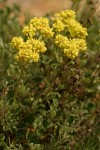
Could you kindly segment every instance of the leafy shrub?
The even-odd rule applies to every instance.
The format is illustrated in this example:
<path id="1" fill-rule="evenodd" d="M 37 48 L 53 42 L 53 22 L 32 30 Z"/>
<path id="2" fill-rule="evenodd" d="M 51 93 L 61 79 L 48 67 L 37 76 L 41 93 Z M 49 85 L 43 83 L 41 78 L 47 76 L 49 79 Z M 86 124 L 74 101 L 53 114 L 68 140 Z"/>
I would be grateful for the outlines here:
<path id="1" fill-rule="evenodd" d="M 21 38 L 22 46 L 19 42 L 16 47 L 16 41 L 20 42 L 19 38 L 12 40 L 12 44 L 17 50 L 11 48 L 10 43 L 12 37 L 21 33 L 21 28 L 18 23 L 14 22 L 12 18 L 9 18 L 10 12 L 7 11 L 5 16 L 2 15 L 2 20 L 6 20 L 6 23 L 2 22 L 1 26 L 5 26 L 0 33 L 1 40 L 0 45 L 0 49 L 1 53 L 0 57 L 0 71 L 1 75 L 0 80 L 0 96 L 0 149 L 7 150 L 16 149 L 20 150 L 24 149 L 28 150 L 47 150 L 45 149 L 54 150 L 67 150 L 74 149 L 79 150 L 83 149 L 94 150 L 100 150 L 100 120 L 98 119 L 100 115 L 100 109 L 99 93 L 100 89 L 99 84 L 100 82 L 99 77 L 100 63 L 99 65 L 100 55 L 98 51 L 99 47 L 98 43 L 96 44 L 97 38 L 99 42 L 98 33 L 99 35 L 98 29 L 94 24 L 93 28 L 88 26 L 88 33 L 89 35 L 87 39 L 88 49 L 85 53 L 78 53 L 78 57 L 69 57 L 69 55 L 64 55 L 63 50 L 66 48 L 61 46 L 64 41 L 65 37 L 67 37 L 67 45 L 65 41 L 65 45 L 69 48 L 69 42 L 76 40 L 76 38 L 84 40 L 80 35 L 74 34 L 73 29 L 66 32 L 62 23 L 60 30 L 60 39 L 63 36 L 62 42 L 57 41 L 55 45 L 55 41 L 57 38 L 58 33 L 57 22 L 56 17 L 61 17 L 58 13 L 53 20 L 50 20 L 50 28 L 48 28 L 52 36 L 48 39 L 41 35 L 45 34 L 49 37 L 48 31 L 38 29 L 35 36 L 35 39 L 44 41 L 47 51 L 41 55 L 40 59 L 37 59 L 38 62 L 34 61 L 33 57 L 27 57 L 32 59 L 27 59 L 26 54 L 28 55 L 30 53 L 24 53 L 24 55 L 19 55 L 24 41 L 24 45 L 29 38 L 33 38 L 34 35 L 28 34 L 30 30 L 25 30 L 31 28 L 24 28 L 23 32 L 25 35 Z M 3 14 L 7 8 L 4 8 L 0 13 Z M 1 33 L 7 33 L 8 33 L 6 37 Z M 76 42 L 76 46 L 73 45 L 75 49 L 79 43 Z M 80 28 L 86 32 L 79 23 Z M 16 14 L 15 8 L 14 10 L 13 14 Z M 13 17 L 16 21 L 17 16 Z M 9 26 L 8 24 L 9 20 L 11 22 Z M 38 47 L 39 43 L 34 46 Z M 36 17 L 37 23 L 39 20 Z M 51 27 L 54 29 L 51 32 Z M 91 46 L 93 42 L 95 45 Z M 34 19 L 33 22 L 31 21 L 34 25 Z M 27 34 L 29 37 L 28 39 Z"/>

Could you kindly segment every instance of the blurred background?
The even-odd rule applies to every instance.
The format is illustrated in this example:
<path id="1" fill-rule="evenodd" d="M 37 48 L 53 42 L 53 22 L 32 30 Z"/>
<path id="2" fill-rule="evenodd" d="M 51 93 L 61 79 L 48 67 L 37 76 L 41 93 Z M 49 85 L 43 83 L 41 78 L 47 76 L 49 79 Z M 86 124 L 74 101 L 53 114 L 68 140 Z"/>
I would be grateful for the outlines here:
<path id="1" fill-rule="evenodd" d="M 95 15 L 97 20 L 98 18 L 100 21 L 100 0 L 25 0 L 0 0 L 0 8 L 2 8 L 6 6 L 4 5 L 11 7 L 15 4 L 19 6 L 20 8 L 20 12 L 19 19 L 20 17 L 20 22 L 23 22 L 25 18 L 25 13 L 26 15 L 29 14 L 31 16 L 43 16 L 50 13 L 58 12 L 59 10 L 68 9 L 74 9 L 77 13 L 78 19 L 83 21 L 81 22 L 83 22 L 87 20 L 87 18 L 90 18 L 91 21 Z"/>
<path id="2" fill-rule="evenodd" d="M 86 4 L 87 3 L 95 6 L 92 6 L 96 8 L 96 14 L 100 12 L 100 0 L 27 0 L 29 1 L 25 0 L 27 1 L 23 0 L 0 0 L 3 1 L 7 1 L 7 5 L 11 6 L 16 3 L 17 4 L 21 7 L 23 11 L 29 11 L 29 13 L 34 15 L 39 16 L 43 15 L 47 13 L 58 11 L 62 9 L 69 9 L 71 8 L 73 4 L 81 2 L 80 6 L 78 7 L 82 7 L 79 9 L 83 9 Z"/>
<path id="3" fill-rule="evenodd" d="M 27 11 L 31 14 L 37 16 L 42 16 L 46 14 L 47 13 L 48 13 L 61 10 L 62 9 L 70 8 L 72 4 L 72 0 L 25 0 L 27 1 L 23 0 L 8 0 L 7 3 L 9 5 L 14 5 L 12 4 L 16 3 L 21 6 L 21 7 L 24 12 Z"/>

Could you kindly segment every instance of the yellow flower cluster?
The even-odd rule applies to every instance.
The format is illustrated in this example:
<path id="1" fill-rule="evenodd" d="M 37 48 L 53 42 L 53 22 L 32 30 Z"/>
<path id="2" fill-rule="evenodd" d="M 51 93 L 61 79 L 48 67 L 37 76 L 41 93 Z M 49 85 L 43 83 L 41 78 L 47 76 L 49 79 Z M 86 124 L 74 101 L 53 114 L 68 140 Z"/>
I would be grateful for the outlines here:
<path id="1" fill-rule="evenodd" d="M 86 37 L 87 35 L 87 29 L 82 27 L 82 25 L 75 20 L 76 16 L 74 11 L 70 10 L 64 10 L 66 11 L 61 11 L 61 12 L 54 15 L 54 17 L 52 17 L 53 25 L 52 24 L 53 29 L 59 32 L 64 30 L 64 32 L 67 32 L 65 33 L 69 32 L 71 37 L 82 38 L 82 39 Z"/>
<path id="2" fill-rule="evenodd" d="M 32 51 L 36 53 L 41 53 L 39 52 L 43 53 L 47 50 L 45 46 L 45 43 L 42 41 L 36 40 L 38 39 L 29 38 L 26 43 L 28 44 L 26 45 L 31 45 L 32 47 Z"/>
<path id="3" fill-rule="evenodd" d="M 86 48 L 86 43 L 84 39 L 80 39 L 76 38 L 77 39 L 73 38 L 75 39 L 70 39 L 70 40 L 66 37 L 62 35 L 61 36 L 60 34 L 55 37 L 55 42 L 58 46 L 58 47 L 63 49 L 64 51 L 65 56 L 67 56 L 69 58 L 73 58 L 77 57 L 80 51 L 82 51 L 86 50 L 87 46 Z"/>
<path id="4" fill-rule="evenodd" d="M 32 61 L 37 62 L 39 59 L 39 55 L 40 53 L 44 53 L 47 49 L 45 45 L 44 41 L 46 42 L 48 41 L 44 39 L 52 38 L 53 39 L 52 42 L 54 41 L 53 45 L 55 43 L 59 48 L 63 49 L 65 56 L 67 56 L 69 58 L 73 58 L 77 57 L 80 51 L 82 51 L 86 50 L 86 40 L 87 32 L 86 28 L 83 28 L 81 24 L 76 21 L 76 16 L 74 11 L 70 10 L 64 10 L 66 11 L 61 11 L 61 12 L 54 15 L 55 16 L 51 18 L 51 23 L 49 21 L 47 18 L 40 17 L 36 17 L 30 20 L 29 24 L 28 25 L 24 27 L 22 31 L 25 36 L 25 40 L 21 37 L 14 37 L 11 42 L 11 45 L 17 49 L 18 51 L 16 58 L 18 61 L 21 60 L 28 62 Z M 51 28 L 50 25 L 50 23 L 51 24 Z"/>
<path id="5" fill-rule="evenodd" d="M 15 57 L 17 61 L 21 61 L 30 62 L 32 61 L 37 62 L 39 59 L 39 53 L 44 53 L 46 50 L 45 43 L 42 41 L 36 40 L 38 39 L 28 38 L 26 42 L 25 43 L 21 37 L 14 37 L 11 42 L 11 45 L 17 49 L 18 51 L 17 55 Z"/>
<path id="6" fill-rule="evenodd" d="M 21 60 L 26 62 L 30 62 L 32 61 L 37 62 L 39 59 L 39 53 L 43 53 L 48 49 L 45 47 L 45 43 L 42 41 L 44 37 L 49 38 L 53 37 L 54 33 L 52 32 L 52 28 L 50 28 L 49 21 L 47 18 L 43 18 L 39 17 L 40 18 L 34 17 L 36 18 L 31 19 L 28 25 L 24 27 L 22 31 L 25 36 L 27 37 L 26 41 L 22 40 L 24 39 L 20 37 L 14 37 L 11 42 L 11 45 L 17 49 L 18 51 L 17 55 L 15 56 L 16 60 L 20 61 Z M 41 38 L 41 41 L 37 39 Z"/>
<path id="7" fill-rule="evenodd" d="M 43 36 L 44 37 L 49 38 L 53 37 L 53 33 L 54 34 L 51 28 L 50 29 L 49 20 L 46 18 L 38 17 L 40 18 L 34 17 L 36 18 L 31 19 L 28 26 L 25 26 L 22 32 L 27 36 L 32 37 L 33 37 L 38 34 L 39 31 L 39 35 Z"/>
<path id="8" fill-rule="evenodd" d="M 11 45 L 17 49 L 20 49 L 21 45 L 23 45 L 23 38 L 19 37 L 14 37 L 11 42 Z"/>
<path id="9" fill-rule="evenodd" d="M 70 39 L 68 45 L 64 48 L 64 52 L 65 56 L 67 56 L 69 58 L 73 58 L 77 57 L 80 51 L 86 50 L 86 42 L 82 39 L 72 39 L 71 41 Z M 81 46 L 81 44 L 82 44 L 82 45 Z"/>
<path id="10" fill-rule="evenodd" d="M 61 48 L 65 48 L 67 45 L 69 41 L 67 37 L 60 34 L 56 35 L 55 39 L 55 43 Z"/>
<path id="11" fill-rule="evenodd" d="M 69 58 L 73 58 L 77 57 L 80 51 L 82 51 L 86 50 L 87 46 L 86 48 L 86 36 L 88 35 L 87 33 L 87 29 L 82 27 L 82 25 L 76 21 L 76 16 L 74 11 L 70 10 L 64 10 L 66 11 L 61 11 L 61 12 L 54 15 L 54 17 L 52 17 L 52 23 L 53 21 L 52 27 L 55 34 L 55 43 L 58 47 L 63 49 L 64 51 L 65 56 L 67 56 Z"/>
<path id="12" fill-rule="evenodd" d="M 64 10 L 66 11 L 61 11 L 61 12 L 54 15 L 54 17 L 52 17 L 53 24 L 52 27 L 54 31 L 59 32 L 64 31 L 62 30 L 66 29 L 66 25 L 65 21 L 68 20 L 73 19 L 71 18 L 75 19 L 76 15 L 75 17 L 75 12 L 71 10 Z"/>
<path id="13" fill-rule="evenodd" d="M 67 29 L 69 32 L 71 37 L 76 38 L 80 38 L 85 39 L 88 34 L 87 33 L 87 29 L 82 27 L 82 25 L 75 20 L 73 19 L 69 19 L 71 20 L 65 20 Z"/>
<path id="14" fill-rule="evenodd" d="M 65 11 L 60 11 L 60 12 L 55 14 L 54 17 L 59 19 L 63 21 L 67 19 L 75 19 L 76 17 L 75 12 L 72 10 L 63 10 Z"/>

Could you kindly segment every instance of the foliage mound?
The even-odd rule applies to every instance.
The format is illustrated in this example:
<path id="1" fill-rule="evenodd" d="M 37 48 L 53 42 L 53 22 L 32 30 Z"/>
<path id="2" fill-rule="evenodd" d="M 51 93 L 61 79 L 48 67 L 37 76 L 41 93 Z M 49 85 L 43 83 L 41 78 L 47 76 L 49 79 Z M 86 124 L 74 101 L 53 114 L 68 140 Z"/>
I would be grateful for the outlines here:
<path id="1" fill-rule="evenodd" d="M 0 26 L 2 27 L 0 30 L 0 149 L 3 150 L 65 150 L 100 150 L 100 98 L 100 64 L 99 41 L 100 40 L 99 31 L 100 24 L 94 21 L 93 25 L 88 23 L 85 25 L 87 29 L 80 24 L 76 20 L 74 11 L 62 11 L 54 16 L 53 18 L 33 18 L 26 27 L 19 26 L 18 20 L 19 8 L 16 5 L 12 8 L 6 7 L 0 10 L 0 19 L 1 17 Z M 87 44 L 87 51 L 83 51 L 86 49 L 86 39 L 87 33 L 88 31 Z M 18 36 L 22 36 L 13 38 L 14 36 Z"/>

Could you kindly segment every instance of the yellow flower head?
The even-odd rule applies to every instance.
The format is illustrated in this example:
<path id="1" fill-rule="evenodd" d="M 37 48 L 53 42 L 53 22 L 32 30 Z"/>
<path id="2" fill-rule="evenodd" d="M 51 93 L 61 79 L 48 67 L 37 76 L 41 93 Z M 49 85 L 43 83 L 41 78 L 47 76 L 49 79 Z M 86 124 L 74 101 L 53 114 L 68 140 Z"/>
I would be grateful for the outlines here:
<path id="1" fill-rule="evenodd" d="M 70 36 L 74 38 L 74 37 L 77 38 L 85 39 L 88 34 L 87 33 L 87 29 L 82 27 L 82 25 L 75 20 L 73 19 L 68 20 L 64 21 L 66 22 L 67 31 L 68 30 L 70 34 Z"/>
<path id="2" fill-rule="evenodd" d="M 38 39 L 29 38 L 26 43 L 32 45 L 32 48 L 33 52 L 39 53 L 39 52 L 43 53 L 47 50 L 45 46 L 45 43 L 42 41 L 36 40 Z"/>
<path id="3" fill-rule="evenodd" d="M 80 39 L 76 38 L 78 39 L 71 39 L 73 40 L 70 40 L 76 44 L 78 49 L 80 50 L 78 51 L 85 51 L 87 48 L 86 41 L 84 39 Z"/>
<path id="4" fill-rule="evenodd" d="M 64 55 L 68 57 L 68 58 L 72 58 L 72 59 L 78 56 L 79 52 L 85 50 L 86 50 L 87 46 L 86 48 L 86 43 L 84 39 L 71 39 L 73 40 L 70 39 L 69 41 L 67 37 L 61 35 L 57 35 L 55 38 L 55 43 L 58 47 L 63 49 L 64 53 Z"/>
<path id="5" fill-rule="evenodd" d="M 62 11 L 60 12 L 55 14 L 54 17 L 51 18 L 53 22 L 52 27 L 54 30 L 54 31 L 59 32 L 63 31 L 65 29 L 66 25 L 65 21 L 67 20 L 74 19 L 75 19 L 76 16 L 74 11 L 70 10 L 64 10 L 66 11 Z"/>
<path id="6" fill-rule="evenodd" d="M 52 23 L 53 21 L 52 27 L 55 33 L 55 43 L 59 48 L 63 49 L 65 56 L 67 56 L 69 58 L 73 58 L 77 57 L 80 51 L 83 51 L 87 49 L 86 43 L 86 39 L 85 41 L 87 34 L 88 36 L 87 29 L 83 27 L 82 26 L 82 25 L 76 21 L 76 16 L 74 11 L 70 10 L 64 10 L 66 11 L 62 11 L 59 13 L 55 14 L 53 18 L 52 19 Z M 59 33 L 60 31 L 60 35 Z M 61 32 L 62 31 L 64 32 Z"/>
<path id="7" fill-rule="evenodd" d="M 68 58 L 72 58 L 72 59 L 78 56 L 79 52 L 79 48 L 77 43 L 76 40 L 70 40 L 67 46 L 64 50 L 65 57 L 66 55 Z"/>
<path id="8" fill-rule="evenodd" d="M 28 62 L 28 63 L 34 61 L 32 62 L 37 62 L 39 59 L 39 54 L 37 53 L 33 53 L 33 52 L 30 48 L 28 51 L 24 49 L 25 50 L 20 50 L 19 53 L 16 54 L 15 58 L 17 61 L 21 61 Z"/>
<path id="9" fill-rule="evenodd" d="M 37 31 L 39 31 L 40 34 L 44 37 L 49 38 L 53 37 L 54 34 L 51 28 L 50 29 L 49 20 L 46 18 L 38 17 L 40 18 L 34 17 L 36 18 L 31 19 L 29 24 L 33 26 Z"/>
<path id="10" fill-rule="evenodd" d="M 60 34 L 58 34 L 55 38 L 55 43 L 58 47 L 62 48 L 66 48 L 66 46 L 67 46 L 69 42 L 68 38 Z"/>
<path id="11" fill-rule="evenodd" d="M 76 17 L 75 12 L 72 10 L 65 10 L 63 11 L 58 12 L 60 13 L 55 14 L 55 16 L 54 17 L 59 19 L 63 21 L 67 19 L 75 19 Z"/>
<path id="12" fill-rule="evenodd" d="M 37 53 L 33 53 L 32 56 L 32 58 L 34 62 L 38 62 L 39 58 L 39 54 Z"/>
<path id="13" fill-rule="evenodd" d="M 49 20 L 47 18 L 39 17 L 34 17 L 34 18 L 30 20 L 30 24 L 34 25 L 32 26 L 39 29 L 41 29 L 41 27 L 45 27 L 49 26 Z"/>
<path id="14" fill-rule="evenodd" d="M 11 46 L 17 48 L 15 49 L 20 49 L 20 48 L 23 44 L 23 38 L 19 37 L 14 37 L 11 42 Z"/>
<path id="15" fill-rule="evenodd" d="M 24 35 L 31 37 L 34 37 L 35 35 L 36 29 L 30 24 L 29 26 L 25 26 L 22 31 Z"/>
<path id="16" fill-rule="evenodd" d="M 54 22 L 52 26 L 52 28 L 55 30 L 53 31 L 59 32 L 63 31 L 65 27 L 65 26 L 62 21 L 55 18 L 56 19 L 52 21 Z"/>
<path id="17" fill-rule="evenodd" d="M 78 49 L 77 50 L 75 46 L 74 49 L 72 45 L 71 46 L 70 44 L 69 49 L 64 49 L 64 55 L 68 58 L 72 59 L 76 58 L 79 54 L 79 50 Z"/>
<path id="18" fill-rule="evenodd" d="M 11 45 L 17 49 L 18 51 L 15 57 L 17 61 L 21 61 L 30 62 L 32 61 L 37 62 L 39 59 L 39 53 L 43 53 L 47 50 L 45 46 L 45 43 L 42 41 L 36 40 L 38 39 L 28 38 L 26 42 L 24 42 L 22 38 L 18 37 L 14 37 L 12 40 Z"/>

